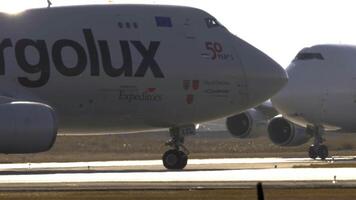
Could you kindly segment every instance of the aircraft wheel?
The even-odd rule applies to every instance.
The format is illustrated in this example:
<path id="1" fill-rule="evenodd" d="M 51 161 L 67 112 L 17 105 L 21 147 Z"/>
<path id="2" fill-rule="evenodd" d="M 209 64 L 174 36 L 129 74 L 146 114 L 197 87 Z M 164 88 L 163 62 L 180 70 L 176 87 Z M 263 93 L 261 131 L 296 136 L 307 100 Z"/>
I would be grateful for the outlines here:
<path id="1" fill-rule="evenodd" d="M 171 149 L 173 150 L 167 150 L 169 151 L 165 152 L 162 158 L 163 162 L 163 164 L 167 169 L 174 170 L 180 170 L 184 168 L 187 164 L 188 157 L 187 156 L 184 152 L 177 150 Z"/>
<path id="2" fill-rule="evenodd" d="M 316 146 L 313 145 L 309 147 L 309 151 L 308 154 L 309 152 L 309 157 L 313 159 L 316 159 L 318 156 L 318 151 L 316 147 Z"/>
<path id="3" fill-rule="evenodd" d="M 188 157 L 187 154 L 182 151 L 179 151 L 180 156 L 180 160 L 179 169 L 184 169 L 186 166 L 188 161 Z"/>
<path id="4" fill-rule="evenodd" d="M 329 156 L 328 151 L 328 150 L 327 146 L 323 145 L 320 145 L 318 149 L 318 154 L 321 159 L 324 160 Z"/>

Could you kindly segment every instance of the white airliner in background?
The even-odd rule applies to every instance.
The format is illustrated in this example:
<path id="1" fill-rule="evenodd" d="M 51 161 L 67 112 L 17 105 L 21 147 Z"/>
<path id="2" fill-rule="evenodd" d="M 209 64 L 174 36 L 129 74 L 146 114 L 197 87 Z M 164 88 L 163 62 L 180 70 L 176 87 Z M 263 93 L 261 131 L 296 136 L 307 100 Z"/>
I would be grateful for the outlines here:
<path id="1" fill-rule="evenodd" d="M 168 144 L 173 148 L 164 154 L 163 163 L 167 169 L 183 169 L 187 163 L 187 156 L 183 144 L 185 135 L 194 133 L 196 124 L 238 113 L 261 103 L 281 89 L 287 81 L 287 74 L 275 61 L 257 49 L 232 34 L 212 16 L 201 10 L 187 7 L 147 5 L 97 5 L 93 6 L 60 7 L 29 10 L 15 16 L 4 14 L 0 14 L 0 101 L 0 153 L 30 153 L 48 150 L 54 142 L 58 131 L 81 132 L 129 132 L 157 129 L 169 128 L 172 139 Z"/>
<path id="2" fill-rule="evenodd" d="M 296 146 L 306 143 L 310 138 L 314 137 L 313 145 L 309 149 L 309 156 L 314 159 L 318 157 L 324 160 L 328 155 L 328 148 L 323 144 L 324 140 L 321 136 L 327 131 L 352 133 L 356 133 L 356 120 L 355 116 L 356 110 L 356 46 L 340 45 L 318 45 L 309 48 L 305 48 L 299 52 L 287 69 L 289 80 L 287 85 L 276 95 L 270 100 L 273 102 L 267 102 L 257 107 L 235 116 L 228 118 L 227 123 L 230 132 L 237 137 L 242 138 L 257 136 L 268 130 L 269 137 L 274 144 L 282 146 Z M 279 112 L 283 117 L 272 118 L 278 114 Z M 272 108 L 272 103 L 275 110 Z"/>

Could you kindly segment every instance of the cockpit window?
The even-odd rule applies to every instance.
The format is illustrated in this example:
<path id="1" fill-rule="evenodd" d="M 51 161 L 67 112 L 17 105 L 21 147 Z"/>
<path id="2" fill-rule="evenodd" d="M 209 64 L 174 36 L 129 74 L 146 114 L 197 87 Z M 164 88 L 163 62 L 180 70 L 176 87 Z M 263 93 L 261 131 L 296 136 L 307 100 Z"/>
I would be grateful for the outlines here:
<path id="1" fill-rule="evenodd" d="M 208 28 L 210 28 L 219 27 L 220 25 L 218 21 L 214 18 L 205 18 L 205 22 L 206 22 Z"/>
<path id="2" fill-rule="evenodd" d="M 309 60 L 313 59 L 324 60 L 324 56 L 323 58 L 322 54 L 318 53 L 312 53 L 300 52 L 302 53 L 298 53 L 295 59 L 296 60 Z"/>

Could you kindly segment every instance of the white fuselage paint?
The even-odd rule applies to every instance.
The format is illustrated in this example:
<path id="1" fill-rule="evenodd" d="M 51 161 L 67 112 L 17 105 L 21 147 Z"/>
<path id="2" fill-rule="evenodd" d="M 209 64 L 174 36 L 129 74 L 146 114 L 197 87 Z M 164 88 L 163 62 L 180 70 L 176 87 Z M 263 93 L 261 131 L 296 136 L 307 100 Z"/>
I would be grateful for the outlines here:
<path id="1" fill-rule="evenodd" d="M 322 55 L 323 59 L 296 59 L 288 66 L 287 71 L 289 78 L 289 82 L 277 95 L 272 98 L 273 106 L 287 119 L 295 123 L 304 127 L 308 125 L 320 125 L 326 129 L 331 131 L 356 132 L 355 114 L 356 112 L 356 46 L 336 45 L 320 45 L 304 49 L 299 53 L 317 53 Z"/>

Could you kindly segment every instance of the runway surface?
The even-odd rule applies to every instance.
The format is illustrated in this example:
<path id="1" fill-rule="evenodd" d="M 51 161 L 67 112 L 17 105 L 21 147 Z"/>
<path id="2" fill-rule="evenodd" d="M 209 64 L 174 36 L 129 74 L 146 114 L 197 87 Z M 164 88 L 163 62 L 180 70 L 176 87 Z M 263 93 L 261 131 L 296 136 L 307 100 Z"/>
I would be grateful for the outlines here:
<path id="1" fill-rule="evenodd" d="M 183 171 L 167 171 L 162 166 L 162 161 L 158 160 L 134 161 L 81 162 L 61 163 L 32 163 L 0 164 L 0 190 L 45 190 L 90 189 L 133 189 L 144 188 L 148 189 L 157 188 L 210 188 L 223 187 L 228 188 L 239 187 L 253 187 L 255 183 L 261 181 L 273 186 L 287 187 L 306 186 L 314 187 L 321 186 L 350 186 L 354 187 L 356 184 L 356 168 L 309 168 L 310 163 L 325 165 L 332 162 L 339 163 L 356 163 L 356 157 L 337 157 L 331 160 L 323 161 L 319 160 L 315 161 L 308 158 L 252 158 L 230 159 L 217 159 L 189 160 L 188 167 Z"/>

